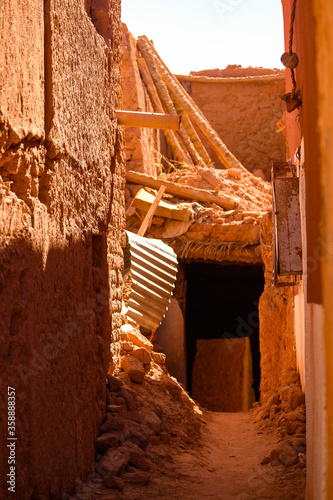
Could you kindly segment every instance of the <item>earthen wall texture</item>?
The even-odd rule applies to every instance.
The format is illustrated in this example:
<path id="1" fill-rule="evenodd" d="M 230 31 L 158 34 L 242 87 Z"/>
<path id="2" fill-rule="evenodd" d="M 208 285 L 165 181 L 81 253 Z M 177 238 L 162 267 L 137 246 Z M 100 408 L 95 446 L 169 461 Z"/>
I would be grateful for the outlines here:
<path id="1" fill-rule="evenodd" d="M 154 112 L 146 90 L 140 76 L 139 68 L 137 63 L 138 51 L 136 44 L 136 40 L 128 30 L 126 25 L 123 23 L 123 34 L 122 45 L 123 55 L 122 66 L 123 88 L 123 110 L 143 112 Z M 130 127 L 124 127 L 124 135 L 126 147 L 126 169 L 136 171 L 150 175 L 156 175 L 156 163 L 158 160 L 159 140 L 159 131 L 148 128 Z"/>
<path id="2" fill-rule="evenodd" d="M 122 242 L 124 222 L 124 168 L 121 133 L 116 125 L 115 110 L 120 97 L 121 75 L 120 71 L 121 51 L 120 0 L 91 1 L 85 5 L 67 0 L 4 0 L 0 26 L 0 278 L 1 404 L 2 423 L 0 447 L 1 482 L 0 497 L 7 498 L 8 455 L 6 414 L 7 408 L 7 386 L 14 387 L 16 394 L 16 498 L 60 498 L 63 493 L 73 494 L 76 485 L 93 469 L 95 436 L 105 413 L 105 380 L 110 360 L 110 341 L 120 325 L 121 293 Z"/>
<path id="3" fill-rule="evenodd" d="M 171 298 L 169 306 L 161 323 L 156 332 L 157 343 L 166 355 L 166 367 L 172 376 L 174 376 L 182 384 L 186 387 L 186 363 L 185 340 L 185 327 L 183 314 L 178 302 L 175 298 Z"/>
<path id="4" fill-rule="evenodd" d="M 271 287 L 272 271 L 272 214 L 268 213 L 261 221 L 260 228 L 262 239 L 262 256 L 264 264 L 265 274 L 265 289 L 259 301 L 260 339 L 261 367 L 261 383 L 260 387 L 261 395 L 261 401 L 264 402 L 274 393 L 286 385 L 286 381 L 288 372 L 297 370 L 296 351 L 296 341 L 294 327 L 294 290 L 292 286 L 278 287 Z"/>
<path id="5" fill-rule="evenodd" d="M 212 69 L 196 71 L 191 71 L 189 75 L 194 76 L 220 77 L 226 78 L 233 77 L 263 76 L 264 75 L 274 75 L 281 74 L 281 70 L 268 68 L 258 67 L 246 67 L 244 68 L 240 65 L 229 65 L 223 69 L 215 68 L 217 69 Z"/>
<path id="6" fill-rule="evenodd" d="M 272 161 L 284 161 L 286 156 L 285 141 L 283 133 L 276 134 L 277 122 L 281 120 L 284 112 L 284 104 L 278 96 L 285 93 L 285 84 L 284 80 L 265 82 L 238 83 L 234 82 L 226 83 L 212 83 L 189 81 L 184 81 L 179 77 L 180 81 L 199 107 L 209 122 L 219 135 L 227 147 L 248 170 L 269 180 Z M 210 147 L 206 145 L 208 151 L 215 164 L 219 166 L 219 161 Z M 246 76 L 239 71 L 239 76 Z M 237 76 L 237 72 L 231 76 Z"/>
<path id="7" fill-rule="evenodd" d="M 317 367 L 316 377 L 313 376 L 315 367 L 308 373 L 308 377 L 317 379 L 313 385 L 312 410 L 317 419 L 311 432 L 314 437 L 313 448 L 317 448 L 312 459 L 315 465 L 308 484 L 308 489 L 313 496 L 320 493 L 323 480 L 327 479 L 326 489 L 328 498 L 332 496 L 333 488 L 333 402 L 332 398 L 333 386 L 333 367 L 332 363 L 333 349 L 332 335 L 333 323 L 332 295 L 333 283 L 333 257 L 332 252 L 326 250 L 321 264 L 322 280 L 322 299 L 324 311 L 324 328 L 325 348 L 321 350 L 321 342 L 318 347 L 318 330 L 313 328 L 311 343 L 316 349 L 316 357 L 325 368 L 325 381 L 319 376 Z M 321 173 L 321 186 L 322 192 L 315 191 L 315 196 L 321 203 L 321 214 L 322 221 L 319 226 L 321 231 L 321 246 L 333 240 L 333 216 L 332 183 L 333 161 L 332 155 L 333 135 L 333 104 L 332 99 L 333 83 L 333 67 L 332 63 L 333 47 L 333 34 L 332 30 L 333 4 L 326 5 L 322 0 L 313 0 L 316 31 L 313 37 L 316 43 L 316 71 L 318 79 L 318 107 L 320 147 L 321 153 L 318 161 Z M 326 412 L 322 411 L 318 420 L 318 405 L 316 395 L 316 389 L 321 385 L 321 391 L 325 391 L 324 403 Z M 322 435 L 326 441 L 326 447 L 322 443 L 322 439 L 317 438 L 323 428 Z M 313 164 L 313 174 L 317 173 L 317 164 Z M 316 483 L 316 491 L 313 484 Z"/>
<path id="8" fill-rule="evenodd" d="M 332 417 L 333 413 L 332 394 L 332 280 L 332 252 L 326 244 L 332 240 L 332 188 L 332 160 L 331 156 L 332 140 L 332 6 L 317 0 L 306 0 L 301 3 L 297 3 L 295 16 L 293 50 L 298 55 L 299 63 L 295 71 L 297 86 L 301 93 L 302 105 L 287 116 L 287 137 L 290 154 L 294 155 L 297 148 L 301 146 L 301 166 L 305 180 L 303 198 L 304 228 L 303 254 L 304 294 L 304 332 L 305 378 L 307 413 L 307 499 L 331 498 L 333 490 L 333 446 Z M 293 4 L 292 0 L 282 0 L 285 35 L 285 46 L 288 46 L 291 15 Z M 292 85 L 290 71 L 287 71 L 287 91 L 291 91 Z"/>

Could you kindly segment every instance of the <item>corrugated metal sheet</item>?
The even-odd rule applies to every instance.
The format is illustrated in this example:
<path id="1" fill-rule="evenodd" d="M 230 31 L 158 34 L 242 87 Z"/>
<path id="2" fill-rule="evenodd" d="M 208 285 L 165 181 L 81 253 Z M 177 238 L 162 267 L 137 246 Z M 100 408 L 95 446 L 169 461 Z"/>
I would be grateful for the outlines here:
<path id="1" fill-rule="evenodd" d="M 155 330 L 159 325 L 163 318 L 167 307 L 170 301 L 173 291 L 178 269 L 177 256 L 170 247 L 159 240 L 141 237 L 128 231 L 126 231 L 127 236 L 130 249 L 130 262 L 132 277 L 132 290 L 130 295 L 127 315 L 139 324 L 151 330 Z"/>

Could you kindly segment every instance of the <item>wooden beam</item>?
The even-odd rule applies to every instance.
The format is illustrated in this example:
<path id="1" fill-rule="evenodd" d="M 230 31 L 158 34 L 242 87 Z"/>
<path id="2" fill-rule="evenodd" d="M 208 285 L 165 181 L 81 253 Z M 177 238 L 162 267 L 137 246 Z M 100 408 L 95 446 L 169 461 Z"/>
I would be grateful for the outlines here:
<path id="1" fill-rule="evenodd" d="M 170 219 L 183 221 L 184 222 L 189 222 L 191 218 L 191 210 L 188 210 L 182 206 L 165 201 L 162 199 L 157 207 L 154 215 Z M 132 206 L 133 206 L 147 213 L 155 200 L 155 195 L 148 192 L 144 189 L 140 189 L 133 199 Z"/>
<path id="2" fill-rule="evenodd" d="M 181 116 L 177 115 L 164 114 L 160 113 L 149 113 L 130 111 L 120 110 L 116 110 L 117 118 L 119 125 L 137 127 L 178 130 L 180 129 Z"/>
<path id="3" fill-rule="evenodd" d="M 216 204 L 227 210 L 235 208 L 238 204 L 236 199 L 226 196 L 217 195 L 213 192 L 173 183 L 162 179 L 158 179 L 135 172 L 131 171 L 126 171 L 126 180 L 130 183 L 139 184 L 153 188 L 158 190 L 161 186 L 165 186 L 167 192 L 182 199 L 189 199 Z"/>
<path id="4" fill-rule="evenodd" d="M 156 210 L 161 199 L 166 189 L 166 187 L 162 185 L 161 185 L 155 199 L 145 217 L 138 232 L 138 236 L 144 236 L 145 233 L 148 228 Z"/>

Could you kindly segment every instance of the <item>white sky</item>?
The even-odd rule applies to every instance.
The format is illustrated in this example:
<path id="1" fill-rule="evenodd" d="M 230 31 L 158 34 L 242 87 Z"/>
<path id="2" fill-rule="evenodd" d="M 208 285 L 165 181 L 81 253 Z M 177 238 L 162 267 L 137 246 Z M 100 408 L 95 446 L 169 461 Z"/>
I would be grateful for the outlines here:
<path id="1" fill-rule="evenodd" d="M 224 68 L 230 64 L 240 64 L 244 67 L 251 66 L 261 66 L 271 68 L 283 68 L 280 58 L 284 51 L 282 9 L 281 0 L 122 0 L 122 19 L 134 36 L 145 35 L 154 41 L 155 47 L 173 73 L 182 74 L 205 69 Z"/>

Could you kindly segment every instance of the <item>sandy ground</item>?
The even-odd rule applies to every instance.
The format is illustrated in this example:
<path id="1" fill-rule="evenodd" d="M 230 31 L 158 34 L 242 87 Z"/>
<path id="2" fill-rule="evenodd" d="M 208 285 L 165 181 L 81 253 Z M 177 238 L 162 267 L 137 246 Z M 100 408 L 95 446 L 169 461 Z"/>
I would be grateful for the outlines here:
<path id="1" fill-rule="evenodd" d="M 126 485 L 123 493 L 108 489 L 95 483 L 90 495 L 85 498 L 108 500 L 114 499 L 135 500 L 147 499 L 184 500 L 210 499 L 233 500 L 263 500 L 267 499 L 292 500 L 300 500 L 305 498 L 305 469 L 301 469 L 299 465 L 287 468 L 283 466 L 261 465 L 262 459 L 268 455 L 277 444 L 279 440 L 277 433 L 260 430 L 259 425 L 254 423 L 252 413 L 219 413 L 205 411 L 203 417 L 204 422 L 202 436 L 203 446 L 190 449 L 176 450 L 169 446 L 165 446 L 165 456 L 153 462 L 150 483 L 146 486 L 135 486 Z"/>

